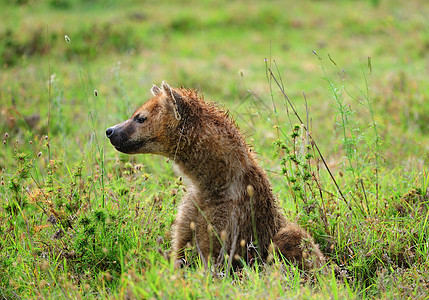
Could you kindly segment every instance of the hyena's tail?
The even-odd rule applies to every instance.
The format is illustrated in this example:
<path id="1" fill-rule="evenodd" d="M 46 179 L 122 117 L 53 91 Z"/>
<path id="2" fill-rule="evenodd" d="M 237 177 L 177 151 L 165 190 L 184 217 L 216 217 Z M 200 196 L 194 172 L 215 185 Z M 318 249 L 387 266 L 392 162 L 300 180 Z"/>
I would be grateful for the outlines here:
<path id="1" fill-rule="evenodd" d="M 303 229 L 296 224 L 292 223 L 289 223 L 280 229 L 274 237 L 273 241 L 277 249 L 285 259 L 291 263 L 296 264 L 303 270 L 308 270 L 322 267 L 325 263 L 325 259 L 318 246 L 308 232 Z"/>

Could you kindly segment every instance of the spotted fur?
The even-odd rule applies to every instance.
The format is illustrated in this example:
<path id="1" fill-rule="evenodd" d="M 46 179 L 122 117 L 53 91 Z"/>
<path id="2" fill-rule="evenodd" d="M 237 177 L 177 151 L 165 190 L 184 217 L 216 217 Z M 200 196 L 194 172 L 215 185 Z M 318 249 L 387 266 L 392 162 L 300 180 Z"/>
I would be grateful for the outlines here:
<path id="1" fill-rule="evenodd" d="M 174 258 L 178 260 L 183 259 L 183 249 L 190 243 L 195 243 L 200 254 L 206 262 L 211 256 L 215 263 L 222 264 L 226 253 L 237 260 L 250 262 L 259 257 L 264 261 L 269 257 L 270 244 L 274 243 L 276 249 L 287 260 L 305 269 L 323 266 L 324 257 L 310 235 L 296 224 L 287 221 L 278 209 L 268 178 L 257 162 L 254 154 L 246 143 L 234 121 L 229 117 L 227 112 L 210 102 L 206 102 L 195 90 L 180 88 L 172 88 L 164 81 L 159 88 L 154 85 L 151 90 L 153 97 L 139 108 L 128 120 L 107 129 L 106 133 L 114 147 L 119 151 L 130 154 L 141 153 L 151 153 L 166 156 L 174 162 L 179 172 L 185 176 L 187 184 L 187 195 L 180 201 L 177 217 L 174 224 L 172 245 Z"/>

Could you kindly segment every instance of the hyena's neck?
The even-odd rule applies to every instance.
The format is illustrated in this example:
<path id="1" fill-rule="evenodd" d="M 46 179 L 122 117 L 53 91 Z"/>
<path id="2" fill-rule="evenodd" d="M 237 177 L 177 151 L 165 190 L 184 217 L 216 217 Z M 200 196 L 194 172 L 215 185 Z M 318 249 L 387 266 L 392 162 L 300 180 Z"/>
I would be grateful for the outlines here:
<path id="1" fill-rule="evenodd" d="M 246 151 L 247 147 L 241 137 L 235 134 L 236 129 L 232 128 L 220 130 L 211 121 L 207 124 L 195 123 L 183 130 L 178 130 L 179 136 L 176 140 L 176 144 L 172 152 L 169 156 L 175 163 L 179 167 L 179 171 L 185 175 L 190 180 L 192 185 L 201 193 L 205 193 L 207 197 L 216 198 L 228 197 L 227 194 L 231 186 L 241 181 L 246 170 L 249 164 Z"/>
<path id="2" fill-rule="evenodd" d="M 190 180 L 192 185 L 198 192 L 203 193 L 206 199 L 223 201 L 234 200 L 239 200 L 246 191 L 247 185 L 258 185 L 260 181 L 264 181 L 264 183 L 268 188 L 270 185 L 265 173 L 257 164 L 253 154 L 236 128 L 231 124 L 221 124 L 220 127 L 216 127 L 217 123 L 207 122 L 200 126 L 196 126 L 194 130 L 188 131 L 178 139 L 177 146 L 171 156 L 180 171 Z M 265 198 L 274 198 L 269 188 L 261 192 Z"/>
<path id="3" fill-rule="evenodd" d="M 195 153 L 180 155 L 178 154 L 174 160 L 180 171 L 182 173 L 190 180 L 192 185 L 200 192 L 211 198 L 218 198 L 229 197 L 229 191 L 232 185 L 236 185 L 243 181 L 244 175 L 242 174 L 246 173 L 246 166 L 236 164 L 232 158 L 227 155 L 224 157 L 218 157 L 210 152 L 203 153 Z"/>

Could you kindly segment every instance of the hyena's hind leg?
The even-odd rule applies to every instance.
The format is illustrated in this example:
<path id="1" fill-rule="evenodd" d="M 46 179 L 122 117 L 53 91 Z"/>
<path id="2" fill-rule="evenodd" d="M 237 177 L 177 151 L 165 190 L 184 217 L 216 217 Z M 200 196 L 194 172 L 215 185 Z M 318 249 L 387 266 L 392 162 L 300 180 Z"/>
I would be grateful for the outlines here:
<path id="1" fill-rule="evenodd" d="M 309 270 L 315 268 L 321 268 L 325 263 L 325 259 L 318 246 L 308 232 L 303 229 L 296 224 L 292 223 L 288 223 L 285 227 L 281 228 L 274 237 L 273 241 L 277 249 L 286 260 L 297 265 L 304 270 Z"/>

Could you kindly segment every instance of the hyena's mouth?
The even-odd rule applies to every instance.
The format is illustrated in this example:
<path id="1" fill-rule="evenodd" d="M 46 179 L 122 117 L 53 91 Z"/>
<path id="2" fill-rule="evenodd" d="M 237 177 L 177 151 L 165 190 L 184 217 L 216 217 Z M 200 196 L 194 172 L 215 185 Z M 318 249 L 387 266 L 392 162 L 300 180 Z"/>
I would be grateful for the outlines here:
<path id="1" fill-rule="evenodd" d="M 132 122 L 130 124 L 128 120 L 122 123 L 109 128 L 106 131 L 106 135 L 109 139 L 111 143 L 118 151 L 128 154 L 132 154 L 143 153 L 146 145 L 153 142 L 157 139 L 154 137 L 140 137 L 133 140 L 129 138 L 133 136 L 135 129 Z"/>
<path id="2" fill-rule="evenodd" d="M 132 142 L 130 141 L 115 143 L 111 139 L 111 142 L 115 149 L 119 151 L 127 154 L 131 154 L 140 153 L 143 147 L 144 147 L 149 143 L 153 142 L 157 139 L 155 138 L 148 138 Z"/>

